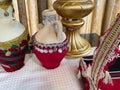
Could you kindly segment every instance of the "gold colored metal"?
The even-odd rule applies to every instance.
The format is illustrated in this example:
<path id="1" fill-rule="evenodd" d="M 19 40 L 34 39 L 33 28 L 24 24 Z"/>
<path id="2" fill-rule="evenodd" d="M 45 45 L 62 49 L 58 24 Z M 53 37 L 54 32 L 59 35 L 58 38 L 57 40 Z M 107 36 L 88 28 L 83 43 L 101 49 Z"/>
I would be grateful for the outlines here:
<path id="1" fill-rule="evenodd" d="M 13 1 L 11 0 L 0 0 L 0 3 L 11 3 Z"/>
<path id="2" fill-rule="evenodd" d="M 52 0 L 47 0 L 47 3 L 48 9 L 52 9 L 53 8 L 52 4 Z"/>
<path id="3" fill-rule="evenodd" d="M 94 2 L 93 2 L 89 0 L 58 0 L 54 2 L 53 6 L 54 8 L 57 12 L 62 18 L 62 22 L 64 27 L 65 27 L 65 31 L 70 43 L 71 43 L 69 50 L 69 52 L 67 54 L 68 57 L 78 57 L 83 56 L 89 53 L 91 49 L 91 46 L 88 41 L 80 36 L 79 32 L 80 26 L 81 28 L 84 24 L 84 20 L 82 18 L 86 16 L 93 10 L 94 6 Z"/>
<path id="4" fill-rule="evenodd" d="M 8 14 L 8 12 L 6 11 L 10 5 L 12 4 L 12 0 L 0 0 L 0 8 L 5 10 L 6 12 L 5 13 L 6 17 Z"/>

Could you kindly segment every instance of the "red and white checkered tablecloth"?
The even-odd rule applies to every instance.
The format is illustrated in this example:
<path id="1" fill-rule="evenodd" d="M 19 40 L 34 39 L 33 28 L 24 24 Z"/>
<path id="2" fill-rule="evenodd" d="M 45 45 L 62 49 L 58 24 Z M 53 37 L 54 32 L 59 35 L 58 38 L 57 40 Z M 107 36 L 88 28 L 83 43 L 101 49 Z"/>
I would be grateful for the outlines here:
<path id="1" fill-rule="evenodd" d="M 33 54 L 27 54 L 25 58 L 25 63 L 24 67 L 17 71 L 8 73 L 9 72 L 5 72 L 0 66 L 0 90 L 83 90 L 82 83 L 82 81 L 78 80 L 77 76 L 78 72 L 79 61 L 80 59 L 78 58 L 74 59 L 70 59 L 64 58 L 61 63 L 61 64 L 58 68 L 49 70 L 44 68 L 37 59 L 35 55 Z M 91 53 L 92 55 L 95 48 L 92 48 Z"/>
<path id="2" fill-rule="evenodd" d="M 34 54 L 29 54 L 31 55 L 26 55 L 25 62 L 25 66 L 19 70 L 11 73 L 5 72 L 1 67 L 0 70 L 0 90 L 82 90 L 82 87 L 79 80 L 77 78 L 77 68 L 79 64 L 79 59 L 74 60 L 70 60 L 64 59 L 59 67 L 55 69 L 48 70 L 41 66 L 40 62 L 39 62 Z"/>

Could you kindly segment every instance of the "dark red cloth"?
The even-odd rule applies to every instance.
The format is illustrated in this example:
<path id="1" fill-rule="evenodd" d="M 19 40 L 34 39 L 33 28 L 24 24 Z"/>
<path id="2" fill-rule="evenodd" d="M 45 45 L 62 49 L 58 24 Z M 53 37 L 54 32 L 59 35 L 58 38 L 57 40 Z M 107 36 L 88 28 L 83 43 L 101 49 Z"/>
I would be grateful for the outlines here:
<path id="1" fill-rule="evenodd" d="M 59 66 L 60 64 L 60 63 L 66 54 L 68 50 L 68 48 L 64 50 L 63 49 L 62 53 L 56 52 L 58 51 L 51 53 L 41 53 L 38 51 L 34 49 L 34 52 L 36 56 L 43 66 L 48 69 L 53 69 Z"/>
<path id="2" fill-rule="evenodd" d="M 52 69 L 57 68 L 60 64 L 62 60 L 65 56 L 68 51 L 68 47 L 69 49 L 68 44 L 68 40 L 66 37 L 64 41 L 59 43 L 45 44 L 38 42 L 35 38 L 36 33 L 33 37 L 33 50 L 36 56 L 41 63 L 43 67 L 47 68 L 48 69 Z M 43 51 L 45 50 L 49 51 L 48 52 L 44 53 L 46 52 L 42 52 L 34 48 L 37 48 Z M 53 52 L 49 53 L 50 48 L 52 51 Z M 61 51 L 62 52 L 59 52 L 59 48 Z M 53 50 L 56 49 L 56 51 Z"/>
<path id="3" fill-rule="evenodd" d="M 101 81 L 99 83 L 99 89 L 97 90 L 101 89 L 99 90 L 120 90 L 120 77 L 116 79 L 112 79 L 113 83 L 113 85 L 109 84 L 106 84 Z M 90 90 L 88 81 L 84 78 L 84 80 L 86 80 L 84 83 L 84 90 Z"/>
<path id="4" fill-rule="evenodd" d="M 0 65 L 4 68 L 4 70 L 8 72 L 12 72 L 18 70 L 24 66 L 24 62 L 20 62 L 22 63 L 18 62 L 20 63 L 15 66 L 11 64 L 6 64 L 8 67 L 9 65 L 9 68 L 5 66 L 4 67 L 5 63 L 4 65 Z"/>
<path id="5" fill-rule="evenodd" d="M 20 42 L 20 46 L 16 46 L 14 45 L 8 50 L 0 50 L 0 63 L 4 70 L 8 72 L 12 72 L 18 70 L 24 66 L 24 59 L 27 48 L 27 41 L 25 40 L 23 40 Z M 10 56 L 6 56 L 6 52 L 8 51 L 12 53 L 11 54 Z"/>
<path id="6" fill-rule="evenodd" d="M 109 84 L 105 84 L 101 82 L 99 82 L 99 88 L 102 90 L 120 90 L 120 77 L 116 79 L 112 79 L 113 83 L 113 85 Z"/>

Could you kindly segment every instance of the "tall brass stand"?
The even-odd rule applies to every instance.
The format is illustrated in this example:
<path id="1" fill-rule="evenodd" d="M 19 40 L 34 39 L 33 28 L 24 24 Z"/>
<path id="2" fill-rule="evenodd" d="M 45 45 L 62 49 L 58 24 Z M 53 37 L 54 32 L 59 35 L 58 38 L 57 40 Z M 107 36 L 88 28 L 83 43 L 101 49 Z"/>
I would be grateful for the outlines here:
<path id="1" fill-rule="evenodd" d="M 89 53 L 91 49 L 91 46 L 87 40 L 81 37 L 79 31 L 81 26 L 82 27 L 84 24 L 84 20 L 82 18 L 86 16 L 92 11 L 94 7 L 94 3 L 92 1 L 88 0 L 58 0 L 54 2 L 53 6 L 54 8 L 57 12 L 62 18 L 62 22 L 67 36 L 70 43 L 69 53 L 68 51 L 67 56 L 68 57 L 80 57 L 85 55 Z"/>

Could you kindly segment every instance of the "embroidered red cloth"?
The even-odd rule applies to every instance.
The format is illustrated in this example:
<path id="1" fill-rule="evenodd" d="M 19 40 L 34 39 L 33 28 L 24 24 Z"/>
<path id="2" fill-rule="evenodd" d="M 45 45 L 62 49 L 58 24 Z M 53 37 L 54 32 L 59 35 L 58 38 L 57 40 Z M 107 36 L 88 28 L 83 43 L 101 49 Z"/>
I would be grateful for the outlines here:
<path id="1" fill-rule="evenodd" d="M 120 90 L 120 78 L 117 78 L 117 79 L 112 79 L 113 82 L 113 85 L 110 84 L 103 84 L 103 83 L 99 83 L 99 90 Z M 84 86 L 85 87 L 84 90 L 90 90 L 89 85 L 88 83 L 86 83 L 86 81 L 85 81 L 85 85 Z M 88 81 L 87 82 L 88 82 Z"/>
<path id="2" fill-rule="evenodd" d="M 116 79 L 112 79 L 113 85 L 109 84 L 99 83 L 99 86 L 100 90 L 120 90 L 120 77 Z"/>
<path id="3" fill-rule="evenodd" d="M 79 68 L 82 74 L 82 76 L 84 79 L 85 83 L 84 90 L 114 90 L 112 89 L 120 90 L 118 86 L 119 86 L 119 83 L 116 83 L 120 81 L 120 73 L 118 78 L 117 76 L 117 79 L 113 79 L 113 76 L 112 79 L 109 73 L 109 66 L 114 65 L 118 56 L 119 54 L 120 56 L 119 49 L 119 41 L 118 39 L 120 35 L 120 14 L 118 14 L 116 19 L 114 23 L 111 28 L 107 30 L 103 36 L 101 37 L 99 46 L 96 49 L 93 55 L 93 59 L 92 63 L 88 65 L 85 63 L 83 57 L 80 61 L 80 66 Z"/>
<path id="4" fill-rule="evenodd" d="M 47 44 L 43 44 L 39 42 L 36 41 L 35 37 L 36 33 L 33 37 L 33 49 L 36 56 L 43 66 L 48 69 L 52 69 L 57 68 L 60 64 L 62 60 L 65 56 L 68 50 L 68 42 L 67 37 L 63 42 L 59 43 Z"/>
<path id="5" fill-rule="evenodd" d="M 8 72 L 10 72 L 15 71 L 23 67 L 24 65 L 24 59 L 27 48 L 29 37 L 28 32 L 26 29 L 22 34 L 15 38 L 11 40 L 4 42 L 0 42 L 0 63 L 4 70 Z"/>
<path id="6" fill-rule="evenodd" d="M 62 51 L 62 53 L 55 52 L 51 53 L 41 53 L 37 50 L 34 49 L 34 52 L 38 59 L 45 68 L 49 69 L 53 69 L 59 66 L 62 60 L 66 54 L 68 50 L 68 49 Z"/>
<path id="7" fill-rule="evenodd" d="M 24 66 L 24 59 L 27 48 L 27 41 L 26 40 L 22 40 L 19 47 L 18 46 L 14 46 L 14 45 L 8 50 L 1 50 L 0 48 L 0 60 L 1 66 L 6 70 L 4 71 L 10 72 L 15 71 L 19 69 Z M 8 51 L 12 54 L 8 56 L 6 56 L 6 52 L 8 52 Z"/>

